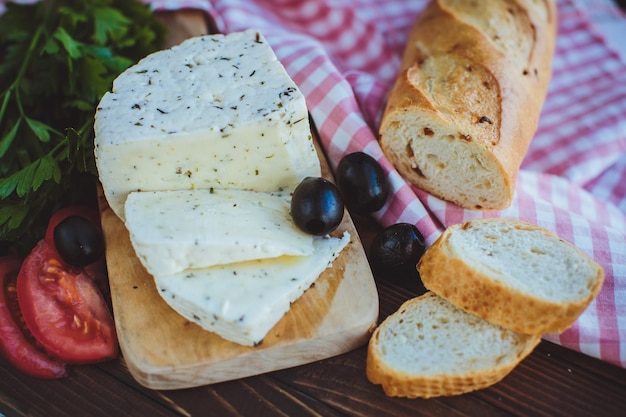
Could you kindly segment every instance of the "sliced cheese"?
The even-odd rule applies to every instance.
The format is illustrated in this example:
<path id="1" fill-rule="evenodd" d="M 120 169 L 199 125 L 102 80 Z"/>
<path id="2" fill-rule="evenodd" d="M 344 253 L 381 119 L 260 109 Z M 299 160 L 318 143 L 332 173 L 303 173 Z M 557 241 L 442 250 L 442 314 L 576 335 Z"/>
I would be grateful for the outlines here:
<path id="1" fill-rule="evenodd" d="M 289 309 L 291 303 L 299 298 L 304 292 L 335 259 L 351 239 L 347 231 L 342 238 L 326 237 L 314 237 L 315 252 L 311 255 L 300 257 L 287 256 L 279 258 L 253 261 L 184 272 L 172 275 L 155 275 L 155 282 L 160 294 L 169 305 L 182 316 L 208 330 L 216 333 L 227 340 L 244 345 L 255 345 L 261 342 L 267 334 Z"/>
<path id="2" fill-rule="evenodd" d="M 289 255 L 308 255 L 313 253 L 313 237 L 301 231 L 294 223 L 290 214 L 290 197 L 286 195 L 236 190 L 176 190 L 178 191 L 136 192 L 130 193 L 125 203 L 126 225 L 130 233 L 130 240 L 140 261 L 152 275 L 168 275 L 188 269 L 202 268 L 214 265 Z"/>
<path id="3" fill-rule="evenodd" d="M 192 38 L 175 47 L 148 56 L 122 73 L 113 83 L 112 91 L 103 96 L 95 114 L 95 149 L 96 163 L 106 199 L 115 213 L 124 220 L 124 202 L 131 191 L 149 191 L 220 188 L 253 190 L 269 192 L 294 188 L 305 176 L 321 176 L 320 164 L 313 143 L 304 96 L 289 76 L 262 35 L 253 30 L 225 35 L 211 35 Z"/>

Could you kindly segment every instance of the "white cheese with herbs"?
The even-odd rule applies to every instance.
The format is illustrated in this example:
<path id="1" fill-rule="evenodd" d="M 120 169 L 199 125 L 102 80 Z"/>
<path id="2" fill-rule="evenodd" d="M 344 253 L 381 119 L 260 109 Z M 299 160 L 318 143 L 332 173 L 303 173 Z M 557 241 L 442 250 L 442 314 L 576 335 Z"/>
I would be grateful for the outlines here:
<path id="1" fill-rule="evenodd" d="M 342 238 L 328 237 L 315 237 L 313 242 L 315 249 L 312 255 L 299 257 L 291 256 L 240 263 L 186 271 L 172 275 L 155 275 L 155 280 L 159 293 L 168 304 L 182 316 L 208 330 L 214 332 L 223 338 L 239 344 L 252 346 L 259 344 L 268 333 L 290 308 L 290 304 L 303 294 L 326 268 L 330 267 L 343 248 L 350 242 L 350 236 L 346 231 Z"/>
<path id="2" fill-rule="evenodd" d="M 125 204 L 126 222 L 131 242 L 140 261 L 152 275 L 169 275 L 184 270 L 257 259 L 271 258 L 286 255 L 303 256 L 313 253 L 313 237 L 303 232 L 294 224 L 290 212 L 290 195 L 234 190 L 177 190 L 175 191 L 141 192 L 130 193 Z"/>
<path id="3" fill-rule="evenodd" d="M 173 48 L 151 54 L 122 73 L 113 83 L 112 91 L 104 95 L 95 113 L 95 153 L 97 166 L 106 199 L 115 213 L 124 220 L 124 202 L 131 191 L 187 190 L 217 188 L 251 190 L 269 192 L 294 188 L 305 176 L 321 176 L 319 161 L 312 140 L 305 99 L 287 73 L 262 35 L 253 30 L 223 35 L 211 35 L 192 38 Z"/>

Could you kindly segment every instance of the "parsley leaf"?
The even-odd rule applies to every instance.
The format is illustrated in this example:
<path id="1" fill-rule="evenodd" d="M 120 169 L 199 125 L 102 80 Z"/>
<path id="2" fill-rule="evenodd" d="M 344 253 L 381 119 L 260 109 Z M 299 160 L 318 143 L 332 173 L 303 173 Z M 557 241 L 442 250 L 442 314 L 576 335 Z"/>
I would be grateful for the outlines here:
<path id="1" fill-rule="evenodd" d="M 25 254 L 42 237 L 50 215 L 59 206 L 84 202 L 86 192 L 94 196 L 97 177 L 93 152 L 93 117 L 98 101 L 111 86 L 114 78 L 141 58 L 161 47 L 165 31 L 146 5 L 136 0 L 52 0 L 29 4 L 6 3 L 6 11 L 0 18 L 0 241 L 8 241 Z"/>

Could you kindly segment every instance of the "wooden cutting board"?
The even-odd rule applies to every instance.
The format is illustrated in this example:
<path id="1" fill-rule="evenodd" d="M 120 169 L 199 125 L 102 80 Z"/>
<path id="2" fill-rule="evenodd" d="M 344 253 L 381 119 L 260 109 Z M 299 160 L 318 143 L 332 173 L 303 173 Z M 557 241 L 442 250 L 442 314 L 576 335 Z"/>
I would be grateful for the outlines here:
<path id="1" fill-rule="evenodd" d="M 361 243 L 349 214 L 345 213 L 342 225 L 331 234 L 341 236 L 345 230 L 351 234 L 351 241 L 334 262 L 303 295 L 269 333 L 259 346 L 249 347 L 227 341 L 187 320 L 170 308 L 159 295 L 153 280 L 135 255 L 124 223 L 112 212 L 101 191 L 99 197 L 102 224 L 106 243 L 106 257 L 113 310 L 121 351 L 130 372 L 141 384 L 149 388 L 162 390 L 187 388 L 250 376 L 304 364 L 344 353 L 366 344 L 378 317 L 378 293 Z M 332 177 L 328 165 L 318 145 L 318 152 L 326 178 Z"/>

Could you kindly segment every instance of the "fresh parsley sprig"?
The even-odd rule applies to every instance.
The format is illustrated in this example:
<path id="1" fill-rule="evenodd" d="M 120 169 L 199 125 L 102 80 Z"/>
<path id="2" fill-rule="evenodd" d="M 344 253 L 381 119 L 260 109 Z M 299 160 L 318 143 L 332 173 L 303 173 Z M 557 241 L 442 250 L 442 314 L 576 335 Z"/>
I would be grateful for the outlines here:
<path id="1" fill-rule="evenodd" d="M 79 186 L 84 179 L 93 186 L 96 171 L 93 153 L 93 116 L 99 99 L 109 89 L 116 76 L 139 59 L 161 47 L 165 31 L 146 5 L 134 0 L 51 0 L 28 5 L 8 3 L 6 11 L 0 18 L 0 240 L 17 244 L 19 249 L 27 252 L 41 237 L 54 206 L 83 202 L 85 189 Z"/>

